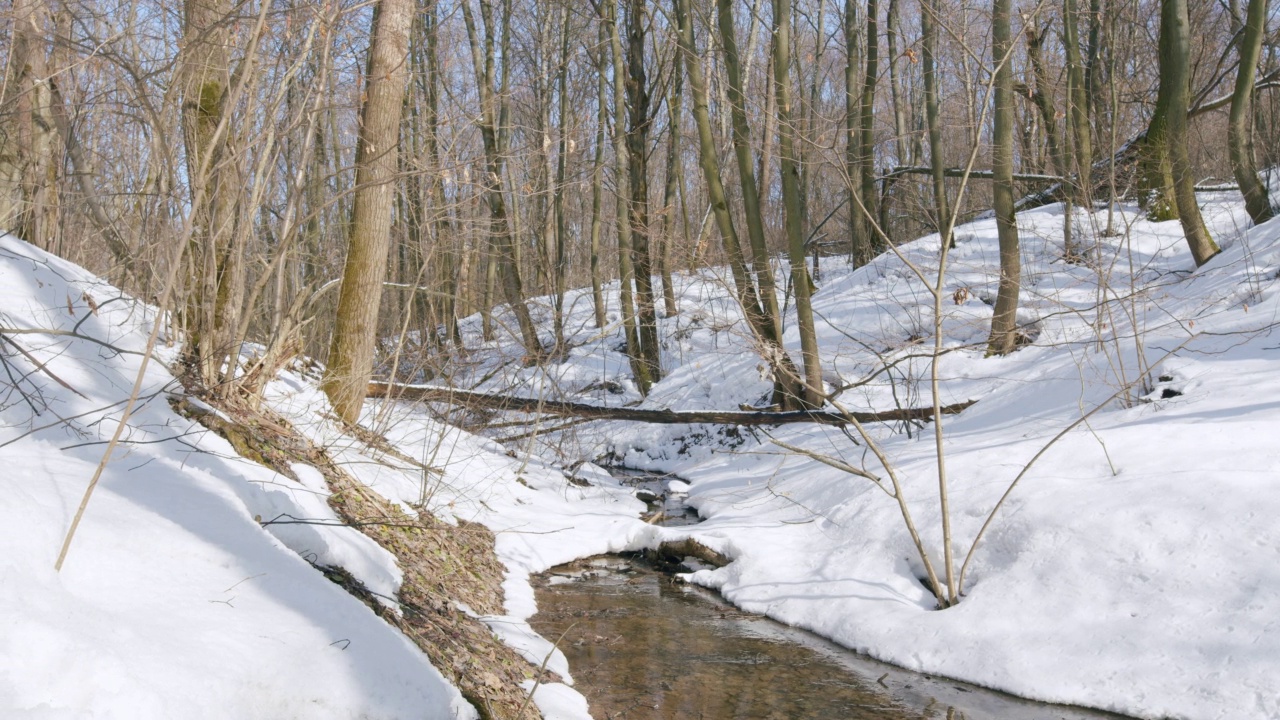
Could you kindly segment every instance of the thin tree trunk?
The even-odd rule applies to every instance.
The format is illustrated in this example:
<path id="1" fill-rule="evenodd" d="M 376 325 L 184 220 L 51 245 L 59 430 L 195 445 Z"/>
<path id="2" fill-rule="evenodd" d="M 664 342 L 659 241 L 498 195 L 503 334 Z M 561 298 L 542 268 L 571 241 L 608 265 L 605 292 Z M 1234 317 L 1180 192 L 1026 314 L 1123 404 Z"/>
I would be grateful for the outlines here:
<path id="1" fill-rule="evenodd" d="M 899 52 L 898 39 L 901 35 L 900 24 L 899 0 L 889 0 L 887 15 L 887 59 L 895 129 L 895 146 L 899 164 L 915 165 L 918 159 L 912 154 L 906 114 L 907 107 L 902 97 L 899 74 L 897 69 Z"/>
<path id="2" fill-rule="evenodd" d="M 481 118 L 479 124 L 486 157 L 485 180 L 484 184 L 490 212 L 490 238 L 495 247 L 499 268 L 490 267 L 488 271 L 491 275 L 497 270 L 501 276 L 501 284 L 504 297 L 516 317 L 528 361 L 535 362 L 542 356 L 543 350 L 525 300 L 514 231 L 507 215 L 503 185 L 505 169 L 502 149 L 505 108 L 495 108 L 499 98 L 494 97 L 495 74 L 494 19 L 490 0 L 481 0 L 480 7 L 485 33 L 482 48 L 469 3 L 461 4 L 472 52 L 472 59 L 481 101 Z M 504 69 L 504 86 L 511 70 Z M 503 63 L 510 63 L 510 57 L 504 52 Z M 504 24 L 510 26 L 509 16 Z"/>
<path id="3" fill-rule="evenodd" d="M 660 246 L 656 253 L 657 264 L 663 287 L 663 297 L 666 316 L 672 317 L 678 314 L 679 308 L 676 301 L 671 270 L 671 248 L 674 244 L 676 224 L 674 220 L 680 177 L 679 166 L 681 142 L 680 123 L 683 99 L 683 54 L 677 50 L 672 57 L 671 91 L 668 101 L 669 130 L 662 205 L 662 229 L 658 237 Z"/>
<path id="4" fill-rule="evenodd" d="M 569 151 L 569 102 L 567 92 L 568 67 L 570 60 L 570 24 L 571 14 L 566 5 L 563 9 L 559 63 L 557 74 L 558 115 L 557 120 L 559 136 L 553 205 L 554 215 L 554 256 L 551 268 L 554 287 L 553 303 L 555 340 L 557 348 L 564 348 L 564 301 L 567 290 L 568 274 L 568 263 L 567 252 L 568 234 L 564 195 L 566 186 L 567 158 Z"/>
<path id="5" fill-rule="evenodd" d="M 1068 158 L 1069 151 L 1059 139 L 1056 109 L 1050 94 L 1052 86 L 1043 58 L 1042 47 L 1048 28 L 1027 30 L 1027 52 L 1034 79 L 1034 90 L 1029 90 L 1030 98 L 1039 111 L 1042 126 L 1055 172 L 1069 182 L 1071 170 Z M 1072 214 L 1071 209 L 1073 193 L 1064 193 L 1064 256 L 1071 259 L 1077 254 L 1073 244 Z M 1071 139 L 1064 144 L 1070 147 Z"/>
<path id="6" fill-rule="evenodd" d="M 870 262 L 874 255 L 872 240 L 866 230 L 864 203 L 862 196 L 861 145 L 861 110 L 860 101 L 862 85 L 859 81 L 859 38 L 855 0 L 845 0 L 843 28 L 846 49 L 845 82 L 845 133 L 846 137 L 845 168 L 847 187 L 847 203 L 850 215 L 849 229 L 851 236 L 851 262 L 854 267 L 860 267 Z"/>
<path id="7" fill-rule="evenodd" d="M 357 422 L 372 370 L 378 315 L 390 239 L 397 165 L 398 137 L 408 69 L 408 44 L 414 9 L 413 0 L 380 0 L 374 11 L 365 90 L 357 143 L 355 203 L 350 241 L 335 321 L 334 336 L 323 385 L 337 415 L 350 423 Z"/>
<path id="8" fill-rule="evenodd" d="M 930 155 L 930 164 L 935 206 L 937 230 L 945 247 L 952 244 L 952 218 L 945 182 L 945 159 L 943 155 L 936 58 L 938 37 L 938 15 L 940 11 L 940 0 L 924 0 L 921 16 L 922 38 L 922 68 L 925 102 L 925 109 Z"/>
<path id="9" fill-rule="evenodd" d="M 761 198 L 752 162 L 751 134 L 746 115 L 743 79 L 740 74 L 741 60 L 737 50 L 735 26 L 731 0 L 717 0 L 718 27 L 724 54 L 724 60 L 732 128 L 732 141 L 736 159 L 743 202 L 744 219 L 747 226 L 750 249 L 749 281 L 756 283 L 763 310 L 771 325 L 770 339 L 779 344 L 782 340 L 782 321 L 772 269 L 765 237 Z M 767 145 L 772 140 L 766 136 L 764 141 Z"/>
<path id="10" fill-rule="evenodd" d="M 864 48 L 866 67 L 863 80 L 860 115 L 860 138 L 858 158 L 860 173 L 862 207 L 859 216 L 864 235 L 873 255 L 883 248 L 883 243 L 875 231 L 873 219 L 878 217 L 878 194 L 876 186 L 874 148 L 874 107 L 879 68 L 878 63 L 878 0 L 866 0 L 866 43 Z"/>
<path id="11" fill-rule="evenodd" d="M 1063 40 L 1066 51 L 1068 87 L 1067 98 L 1070 153 L 1073 165 L 1064 175 L 1074 174 L 1074 180 L 1069 180 L 1073 201 L 1088 212 L 1092 207 L 1092 150 L 1089 94 L 1086 80 L 1084 63 L 1080 53 L 1078 0 L 1065 0 L 1063 12 L 1064 29 Z M 1073 238 L 1067 238 L 1066 256 L 1071 257 L 1079 251 Z"/>
<path id="12" fill-rule="evenodd" d="M 716 145 L 713 135 L 709 111 L 708 91 L 694 38 L 688 0 L 673 0 L 678 27 L 680 49 L 684 53 L 693 103 L 692 110 L 699 138 L 699 160 L 707 186 L 711 214 L 714 218 L 730 268 L 738 301 L 764 358 L 771 368 L 775 382 L 774 403 L 793 410 L 795 399 L 802 395 L 802 379 L 786 351 L 774 335 L 773 324 L 761 305 L 755 286 L 749 278 L 741 243 L 734 225 L 721 175 Z"/>
<path id="13" fill-rule="evenodd" d="M 784 209 L 784 222 L 788 239 L 793 291 L 796 299 L 797 327 L 800 335 L 805 383 L 802 399 L 805 405 L 820 406 L 824 395 L 822 374 L 811 302 L 812 287 L 806 266 L 798 169 L 796 165 L 795 144 L 790 82 L 791 0 L 774 0 L 773 42 L 774 81 L 778 115 L 780 167 Z"/>
<path id="14" fill-rule="evenodd" d="M 597 328 L 604 328 L 606 324 L 606 310 L 600 264 L 602 221 L 602 208 L 604 152 L 608 122 L 608 87 L 603 61 L 599 60 L 596 68 L 598 113 L 592 176 L 592 195 L 590 237 L 590 269 L 595 323 Z M 598 47 L 600 54 L 604 53 L 604 47 L 608 42 L 607 33 L 603 23 L 599 23 Z"/>
<path id="15" fill-rule="evenodd" d="M 239 317 L 245 279 L 244 254 L 237 245 L 238 205 L 243 182 L 230 131 L 217 132 L 225 114 L 233 112 L 227 105 L 230 88 L 229 38 L 225 20 L 232 11 L 230 0 L 188 0 L 185 5 L 186 56 L 183 65 L 183 122 L 187 153 L 187 167 L 192 196 L 202 195 L 205 201 L 196 209 L 188 254 L 188 296 L 186 304 L 187 356 L 205 386 L 219 393 L 227 390 L 220 387 L 224 364 L 233 375 L 237 355 L 231 345 Z"/>
<path id="16" fill-rule="evenodd" d="M 630 204 L 631 171 L 626 129 L 627 119 L 625 88 L 627 74 L 615 4 L 611 1 L 603 4 L 606 14 L 603 19 L 609 34 L 611 59 L 613 70 L 614 148 L 615 154 L 617 237 L 620 284 L 620 302 L 627 352 L 634 379 L 641 394 L 646 396 L 652 383 L 642 353 L 638 331 L 634 294 L 635 274 L 632 234 L 633 223 Z"/>
<path id="17" fill-rule="evenodd" d="M 1013 176 L 1013 132 L 1015 120 L 1013 102 L 1011 56 L 1011 0 L 992 0 L 992 61 L 994 68 L 994 126 L 992 142 L 993 174 L 993 203 L 999 239 L 1000 277 L 988 346 L 988 355 L 1004 355 L 1015 350 L 1017 338 L 1016 314 L 1020 289 L 1020 247 L 1015 215 Z"/>

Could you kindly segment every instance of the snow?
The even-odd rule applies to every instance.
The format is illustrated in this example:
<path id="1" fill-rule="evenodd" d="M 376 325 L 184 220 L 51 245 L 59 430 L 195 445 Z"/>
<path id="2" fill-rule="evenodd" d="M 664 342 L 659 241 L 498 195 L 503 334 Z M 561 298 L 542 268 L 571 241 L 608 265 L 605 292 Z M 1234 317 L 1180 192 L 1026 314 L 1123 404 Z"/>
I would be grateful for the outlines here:
<path id="1" fill-rule="evenodd" d="M 775 439 L 888 477 L 871 452 L 834 428 L 804 425 L 757 429 L 594 422 L 501 443 L 447 424 L 444 407 L 370 401 L 360 422 L 387 437 L 391 448 L 371 447 L 338 427 L 309 370 L 288 368 L 266 387 L 266 402 L 362 482 L 407 511 L 489 526 L 507 573 L 502 614 L 478 618 L 532 663 L 558 671 L 566 682 L 539 685 L 531 699 L 549 719 L 589 717 L 563 655 L 526 622 L 538 611 L 529 576 L 570 560 L 692 537 L 734 562 L 688 576 L 744 608 L 804 628 L 885 661 L 1046 701 L 1084 705 L 1146 718 L 1280 718 L 1280 449 L 1280 373 L 1276 373 L 1280 221 L 1251 229 L 1236 196 L 1205 194 L 1205 217 L 1224 252 L 1195 270 L 1177 223 L 1149 223 L 1128 205 L 1118 209 L 1119 236 L 1103 237 L 1104 210 L 1075 218 L 1099 252 L 1091 266 L 1061 261 L 1061 205 L 1021 213 L 1024 283 L 1020 312 L 1035 341 L 1006 358 L 983 357 L 999 269 L 995 223 L 984 219 L 959 228 L 944 287 L 940 401 L 978 403 L 942 423 L 956 573 L 992 509 L 1020 472 L 1024 474 L 973 553 L 958 606 L 938 611 L 896 501 L 873 483 L 782 448 Z M 342 565 L 389 603 L 401 580 L 393 559 L 353 528 L 337 527 L 316 469 L 295 465 L 296 482 L 237 457 L 226 443 L 171 411 L 165 397 L 181 391 L 160 362 L 150 365 L 139 409 L 90 506 L 62 574 L 52 570 L 59 545 L 129 391 L 154 313 L 87 273 L 11 238 L 0 240 L 0 327 L 77 330 L 110 346 L 66 335 L 6 333 L 49 369 L 6 349 L 5 357 L 30 401 L 7 387 L 0 403 L 0 456 L 11 490 L 0 497 L 0 715 L 20 717 L 473 717 L 473 712 L 416 648 L 304 561 Z M 935 275 L 940 240 L 932 235 L 855 271 L 826 257 L 815 300 L 826 382 L 850 410 L 928 406 L 933 302 L 919 278 Z M 766 401 L 771 384 L 719 269 L 677 277 L 680 314 L 661 320 L 666 375 L 642 406 L 723 410 Z M 609 328 L 592 327 L 589 289 L 570 292 L 566 327 L 574 346 L 561 363 L 522 368 L 517 337 L 483 342 L 476 317 L 462 324 L 472 356 L 452 369 L 457 386 L 610 404 L 640 401 L 622 353 L 614 282 Z M 944 572 L 934 425 L 869 425 L 890 463 L 935 569 Z M 699 509 L 702 524 L 665 528 L 640 521 L 645 506 L 600 466 L 613 462 L 674 474 L 665 487 Z M 255 519 L 305 518 L 322 524 L 259 524 Z M 799 341 L 791 315 L 785 342 L 798 359 Z M 551 315 L 545 297 L 532 308 L 540 322 Z"/>
<path id="2" fill-rule="evenodd" d="M 1062 207 L 1052 206 L 1020 214 L 1024 276 L 1019 322 L 1032 324 L 1034 343 L 1005 358 L 983 357 L 998 275 L 995 222 L 982 219 L 958 229 L 944 285 L 940 402 L 979 401 L 943 424 L 956 573 L 994 505 L 1037 454 L 973 554 L 959 605 L 939 612 L 896 502 L 873 484 L 772 444 L 771 438 L 886 475 L 871 453 L 832 428 L 796 425 L 765 429 L 596 423 L 545 434 L 526 448 L 550 460 L 607 455 L 631 467 L 677 474 L 668 491 L 685 493 L 706 521 L 698 526 L 640 531 L 614 524 L 622 544 L 692 537 L 734 559 L 726 568 L 698 570 L 689 579 L 720 591 L 729 601 L 910 669 L 960 679 L 1035 699 L 1088 706 L 1148 718 L 1280 718 L 1280 532 L 1279 372 L 1277 274 L 1280 269 L 1280 221 L 1253 229 L 1233 193 L 1204 194 L 1206 219 L 1224 252 L 1196 270 L 1177 222 L 1149 223 L 1131 205 L 1117 208 L 1118 237 L 1103 237 L 1106 210 L 1075 218 L 1100 251 L 1092 266 L 1062 262 Z M 928 405 L 932 310 L 930 294 L 907 263 L 934 277 L 940 245 L 935 235 L 909 244 L 856 271 L 829 257 L 814 299 L 827 382 L 851 410 Z M 770 385 L 721 278 L 709 272 L 676 278 L 681 314 L 661 320 L 666 375 L 642 406 L 729 409 L 766 399 Z M 501 373 L 483 387 L 536 394 L 554 387 L 579 401 L 619 403 L 641 400 L 627 380 L 616 327 L 598 336 L 581 313 L 569 317 L 579 346 L 562 365 Z M 944 573 L 934 426 L 869 428 L 887 453 L 938 574 Z M 795 358 L 800 346 L 791 316 L 786 338 Z M 608 381 L 626 390 L 618 396 L 593 389 Z M 491 367 L 456 380 L 467 387 Z"/>
<path id="3" fill-rule="evenodd" d="M 6 489 L 0 499 L 0 711 L 5 718 L 332 718 L 475 717 L 474 711 L 411 643 L 300 558 L 342 562 L 378 591 L 393 594 L 400 576 L 391 558 L 351 528 L 293 525 L 259 526 L 254 516 L 333 517 L 315 495 L 322 482 L 308 467 L 300 484 L 237 457 L 229 444 L 171 411 L 165 396 L 181 390 L 160 361 L 149 364 L 141 404 L 95 491 L 61 573 L 53 568 L 64 534 L 99 461 L 136 375 L 154 313 L 81 270 L 8 236 L 0 239 L 0 327 L 49 371 L 41 371 L 11 345 L 3 350 L 7 374 L 0 390 L 0 460 Z M 39 328 L 97 338 L 129 354 L 69 335 L 7 332 Z"/>

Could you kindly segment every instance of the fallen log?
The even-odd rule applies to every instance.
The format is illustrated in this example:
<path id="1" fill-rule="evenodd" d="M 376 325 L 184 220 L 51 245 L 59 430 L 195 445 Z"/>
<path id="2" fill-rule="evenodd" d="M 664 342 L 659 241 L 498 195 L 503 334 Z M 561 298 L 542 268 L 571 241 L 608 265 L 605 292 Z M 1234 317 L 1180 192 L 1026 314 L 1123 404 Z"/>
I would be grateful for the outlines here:
<path id="1" fill-rule="evenodd" d="M 441 403 L 477 408 L 554 416 L 667 424 L 773 425 L 796 423 L 811 423 L 837 426 L 849 424 L 851 419 L 861 423 L 915 420 L 927 421 L 933 419 L 933 408 L 906 408 L 875 412 L 854 412 L 849 415 L 828 411 L 676 411 L 668 409 L 647 409 L 631 407 L 609 407 L 566 401 L 489 394 L 436 386 L 406 385 L 371 382 L 368 387 L 368 397 Z M 976 399 L 941 407 L 942 414 L 956 414 L 974 404 Z"/>

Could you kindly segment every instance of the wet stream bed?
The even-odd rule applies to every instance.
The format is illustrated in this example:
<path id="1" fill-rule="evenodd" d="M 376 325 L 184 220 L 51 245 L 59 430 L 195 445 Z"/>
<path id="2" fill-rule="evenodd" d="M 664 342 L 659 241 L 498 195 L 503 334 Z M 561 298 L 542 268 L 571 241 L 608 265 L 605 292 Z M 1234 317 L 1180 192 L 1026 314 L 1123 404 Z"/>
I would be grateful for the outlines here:
<path id="1" fill-rule="evenodd" d="M 1027 720 L 1081 720 L 1119 717 L 1103 713 L 1031 702 L 958 682 L 926 676 L 874 661 L 809 633 L 733 607 L 712 591 L 685 584 L 639 557 L 608 556 L 589 559 L 552 569 L 536 580 L 539 613 L 530 620 L 536 632 L 557 643 L 567 657 L 576 688 L 588 698 L 593 717 L 641 720 L 788 720 L 810 718 L 861 720 L 992 718 Z M 651 512 L 663 511 L 666 524 L 697 522 L 696 513 L 686 513 L 678 497 L 670 493 L 651 501 Z M 662 489 L 661 480 L 642 478 L 641 486 Z"/>

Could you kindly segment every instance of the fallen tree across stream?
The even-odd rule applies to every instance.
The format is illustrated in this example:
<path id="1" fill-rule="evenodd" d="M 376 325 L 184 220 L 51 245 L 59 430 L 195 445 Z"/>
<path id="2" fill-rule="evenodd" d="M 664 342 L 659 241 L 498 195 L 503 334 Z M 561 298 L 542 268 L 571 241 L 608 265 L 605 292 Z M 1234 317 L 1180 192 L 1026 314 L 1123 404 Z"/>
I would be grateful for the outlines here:
<path id="1" fill-rule="evenodd" d="M 467 407 L 545 415 L 665 424 L 776 425 L 794 423 L 810 423 L 839 426 L 856 421 L 860 423 L 916 420 L 927 421 L 933 418 L 933 408 L 904 408 L 875 412 L 854 412 L 847 414 L 829 411 L 682 411 L 628 407 L 611 407 L 566 401 L 491 394 L 434 386 L 407 385 L 371 382 L 368 387 L 368 397 L 443 403 Z M 941 407 L 941 413 L 945 415 L 958 413 L 974 404 L 976 399 Z"/>

